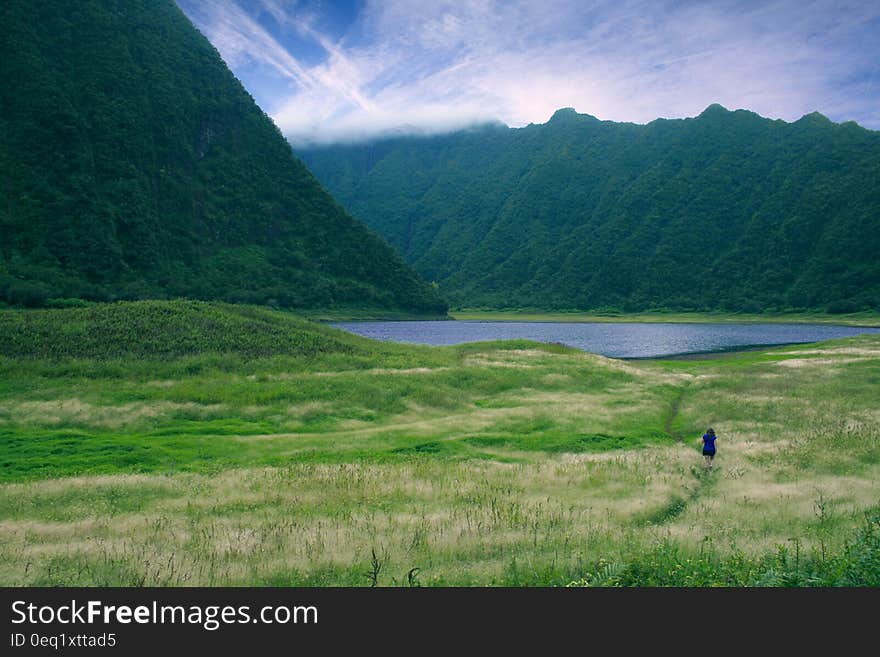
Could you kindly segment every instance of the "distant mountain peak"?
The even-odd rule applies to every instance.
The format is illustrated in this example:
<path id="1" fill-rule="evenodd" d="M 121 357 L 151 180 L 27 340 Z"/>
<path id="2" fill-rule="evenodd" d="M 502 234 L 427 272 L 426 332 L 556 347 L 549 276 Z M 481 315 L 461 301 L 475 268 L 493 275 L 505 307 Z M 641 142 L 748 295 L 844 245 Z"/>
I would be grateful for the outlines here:
<path id="1" fill-rule="evenodd" d="M 578 113 L 573 107 L 566 107 L 556 110 L 550 119 L 548 123 L 556 123 L 580 120 L 598 121 L 597 118 L 589 114 L 584 114 Z"/>
<path id="2" fill-rule="evenodd" d="M 730 110 L 718 103 L 712 103 L 704 110 L 697 116 L 701 117 L 714 116 L 719 116 L 729 114 Z"/>
<path id="3" fill-rule="evenodd" d="M 827 123 L 832 123 L 830 119 L 818 111 L 814 111 L 809 113 L 802 116 L 797 122 Z"/>

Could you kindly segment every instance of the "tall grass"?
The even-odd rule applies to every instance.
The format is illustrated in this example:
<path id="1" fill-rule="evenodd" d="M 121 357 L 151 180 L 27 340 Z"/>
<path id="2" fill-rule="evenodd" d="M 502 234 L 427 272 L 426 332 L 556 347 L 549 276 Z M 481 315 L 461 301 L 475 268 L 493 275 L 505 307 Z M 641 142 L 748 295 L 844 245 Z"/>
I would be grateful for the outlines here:
<path id="1" fill-rule="evenodd" d="M 871 337 L 740 354 L 710 361 L 616 361 L 560 347 L 524 342 L 475 344 L 438 349 L 373 342 L 273 311 L 181 302 L 127 306 L 156 338 L 142 344 L 125 326 L 125 305 L 69 310 L 0 313 L 0 345 L 18 345 L 0 360 L 0 580 L 7 585 L 552 585 L 877 585 L 877 508 L 880 503 L 880 438 L 875 394 L 880 378 L 880 338 Z M 696 440 L 710 423 L 720 435 L 715 470 L 704 471 Z M 79 313 L 69 333 L 50 312 Z M 186 325 L 198 326 L 193 340 L 174 343 Z M 100 325 L 106 343 L 82 340 Z M 280 354 L 269 355 L 277 338 Z"/>

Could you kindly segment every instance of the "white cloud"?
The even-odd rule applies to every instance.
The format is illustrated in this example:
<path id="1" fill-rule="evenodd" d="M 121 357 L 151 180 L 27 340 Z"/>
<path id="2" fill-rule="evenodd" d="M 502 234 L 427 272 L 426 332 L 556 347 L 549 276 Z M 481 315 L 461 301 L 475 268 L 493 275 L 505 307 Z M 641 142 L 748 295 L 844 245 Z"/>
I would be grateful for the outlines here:
<path id="1" fill-rule="evenodd" d="M 220 0 L 200 0 L 190 14 L 246 84 L 248 67 L 262 67 L 287 81 L 275 94 L 259 99 L 294 144 L 358 139 L 389 131 L 438 132 L 496 118 L 512 126 L 546 121 L 556 108 L 569 106 L 607 120 L 646 122 L 658 117 L 694 116 L 712 102 L 751 109 L 765 116 L 790 120 L 817 109 L 837 120 L 855 119 L 871 127 L 880 127 L 880 85 L 873 83 L 880 47 L 870 37 L 880 25 L 880 7 L 869 3 L 793 2 L 607 2 L 557 1 L 439 0 L 429 3 L 406 0 L 369 1 L 359 17 L 357 38 L 334 39 L 317 30 L 313 10 L 277 0 L 260 0 L 277 21 L 318 45 L 327 55 L 320 63 L 307 66 L 238 5 Z"/>

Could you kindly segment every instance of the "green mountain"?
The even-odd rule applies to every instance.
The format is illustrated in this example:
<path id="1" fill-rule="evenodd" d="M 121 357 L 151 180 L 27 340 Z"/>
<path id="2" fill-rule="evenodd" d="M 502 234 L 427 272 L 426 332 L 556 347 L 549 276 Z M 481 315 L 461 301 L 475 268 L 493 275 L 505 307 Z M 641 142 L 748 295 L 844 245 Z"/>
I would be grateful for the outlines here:
<path id="1" fill-rule="evenodd" d="M 299 307 L 360 307 L 443 313 L 446 304 L 385 241 L 347 214 L 326 192 L 293 153 L 288 143 L 224 64 L 220 56 L 171 0 L 4 0 L 0 5 L 0 286 L 0 302 L 38 306 L 50 298 L 121 299 L 187 297 Z"/>
<path id="2" fill-rule="evenodd" d="M 567 109 L 559 110 L 548 123 L 516 129 L 494 124 L 443 136 L 387 139 L 367 144 L 329 147 L 298 152 L 314 173 L 348 210 L 386 237 L 426 279 L 437 281 L 444 292 L 458 307 L 645 310 L 655 309 L 744 311 L 818 309 L 840 312 L 880 308 L 880 134 L 851 123 L 835 124 L 816 112 L 791 123 L 712 105 L 695 119 L 659 120 L 643 125 L 604 121 Z"/>

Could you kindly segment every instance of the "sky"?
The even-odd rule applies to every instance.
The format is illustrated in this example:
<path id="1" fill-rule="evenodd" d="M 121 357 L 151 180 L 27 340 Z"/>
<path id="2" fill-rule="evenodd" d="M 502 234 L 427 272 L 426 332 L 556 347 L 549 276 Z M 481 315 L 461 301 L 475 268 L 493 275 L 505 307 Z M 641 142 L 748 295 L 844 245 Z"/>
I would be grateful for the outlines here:
<path id="1" fill-rule="evenodd" d="M 513 127 L 546 122 L 557 108 L 569 107 L 605 120 L 646 123 L 654 119 L 696 116 L 712 102 L 791 122 L 815 110 L 838 122 L 853 120 L 868 128 L 880 130 L 880 0 L 832 1 L 539 0 L 176 0 L 181 9 L 214 45 L 239 80 L 295 146 L 364 140 L 387 134 L 444 132 L 497 120 Z"/>

